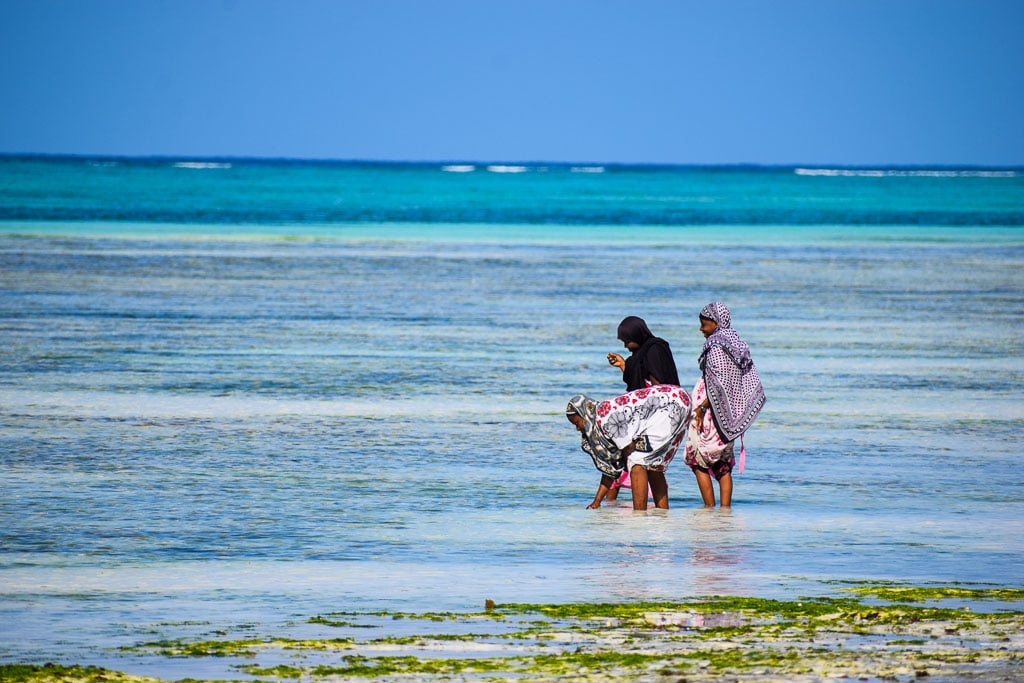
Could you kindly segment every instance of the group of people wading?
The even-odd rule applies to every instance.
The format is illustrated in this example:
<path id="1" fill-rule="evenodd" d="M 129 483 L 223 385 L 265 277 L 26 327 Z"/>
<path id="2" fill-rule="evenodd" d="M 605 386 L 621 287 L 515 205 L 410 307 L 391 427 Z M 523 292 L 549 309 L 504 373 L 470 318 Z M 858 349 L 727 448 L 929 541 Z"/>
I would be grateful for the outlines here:
<path id="1" fill-rule="evenodd" d="M 582 446 L 602 474 L 598 490 L 588 508 L 597 508 L 606 500 L 615 500 L 621 487 L 630 487 L 634 511 L 647 509 L 650 497 L 657 508 L 668 508 L 668 487 L 665 472 L 681 444 L 684 448 L 684 461 L 693 471 L 705 506 L 716 506 L 712 479 L 718 482 L 721 507 L 731 507 L 733 467 L 737 465 L 733 446 L 758 416 L 766 398 L 748 346 L 731 326 L 730 312 L 724 304 L 714 301 L 699 312 L 700 329 L 706 340 L 697 363 L 702 373 L 690 395 L 681 386 L 669 343 L 653 334 L 643 319 L 633 316 L 625 318 L 618 327 L 618 338 L 631 354 L 627 359 L 616 353 L 607 354 L 609 364 L 621 370 L 627 393 L 600 402 L 581 394 L 571 397 L 565 415 L 582 435 Z M 741 445 L 738 472 L 742 472 L 745 453 Z"/>

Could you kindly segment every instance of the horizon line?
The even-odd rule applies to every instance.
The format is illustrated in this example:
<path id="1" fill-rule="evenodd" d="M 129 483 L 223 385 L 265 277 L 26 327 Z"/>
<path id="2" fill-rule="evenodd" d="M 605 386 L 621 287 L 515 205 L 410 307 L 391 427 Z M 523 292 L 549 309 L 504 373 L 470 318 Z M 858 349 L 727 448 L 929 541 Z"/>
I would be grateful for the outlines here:
<path id="1" fill-rule="evenodd" d="M 872 169 L 951 169 L 1024 170 L 1024 165 L 988 165 L 972 163 L 843 163 L 777 162 L 651 162 L 539 160 L 393 159 L 267 156 L 162 154 L 139 155 L 96 153 L 12 152 L 0 152 L 0 159 L 106 160 L 145 162 L 170 161 L 192 161 L 307 164 L 381 166 L 479 166 L 570 167 L 633 168 L 696 168 L 835 169 L 867 170 Z"/>

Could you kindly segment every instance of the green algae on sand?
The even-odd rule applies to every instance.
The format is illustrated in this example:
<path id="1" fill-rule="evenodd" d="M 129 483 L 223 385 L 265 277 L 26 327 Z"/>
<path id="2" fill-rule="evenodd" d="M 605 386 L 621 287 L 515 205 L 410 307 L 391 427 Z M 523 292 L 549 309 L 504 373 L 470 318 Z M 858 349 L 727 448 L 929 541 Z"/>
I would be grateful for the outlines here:
<path id="1" fill-rule="evenodd" d="M 12 664 L 0 664 L 0 681 L 12 683 L 152 683 L 159 679 L 135 676 L 95 666 L 63 666 L 50 663 L 42 665 Z"/>
<path id="2" fill-rule="evenodd" d="M 829 677 L 908 681 L 923 677 L 1024 678 L 1024 611 L 1001 604 L 1020 600 L 1019 590 L 873 585 L 857 587 L 849 592 L 873 598 L 870 604 L 854 597 L 810 597 L 787 601 L 744 597 L 710 597 L 681 602 L 530 604 L 487 604 L 483 612 L 443 615 L 336 613 L 311 618 L 308 622 L 327 630 L 365 628 L 369 621 L 426 619 L 472 629 L 472 633 L 448 631 L 361 639 L 352 637 L 297 640 L 281 638 L 142 643 L 131 652 L 159 657 L 227 657 L 225 679 L 240 675 L 266 680 L 392 681 L 414 678 L 418 681 L 608 681 L 662 680 L 713 681 L 726 677 L 738 680 L 818 680 Z M 137 680 L 115 672 L 77 667 L 13 667 L 0 668 L 0 679 L 32 683 Z M 952 599 L 993 604 L 993 610 L 944 607 L 928 603 Z"/>
<path id="3" fill-rule="evenodd" d="M 894 585 L 867 585 L 848 588 L 847 590 L 858 595 L 874 597 L 878 599 L 893 602 L 919 603 L 928 601 L 951 600 L 992 601 L 1024 601 L 1024 589 L 1006 588 L 973 588 L 954 586 L 926 587 Z"/>

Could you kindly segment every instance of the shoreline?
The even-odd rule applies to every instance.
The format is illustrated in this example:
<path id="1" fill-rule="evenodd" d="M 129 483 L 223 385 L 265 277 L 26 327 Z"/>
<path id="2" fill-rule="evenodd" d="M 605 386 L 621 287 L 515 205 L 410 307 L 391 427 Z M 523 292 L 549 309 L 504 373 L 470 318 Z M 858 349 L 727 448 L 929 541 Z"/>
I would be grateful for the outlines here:
<path id="1" fill-rule="evenodd" d="M 874 584 L 843 586 L 840 597 L 804 597 L 782 600 L 747 597 L 708 596 L 681 602 L 530 604 L 485 602 L 481 611 L 464 613 L 334 612 L 309 616 L 304 623 L 307 637 L 285 637 L 256 633 L 255 624 L 234 632 L 219 631 L 201 639 L 152 639 L 112 652 L 101 667 L 85 664 L 21 663 L 0 665 L 0 679 L 35 683 L 45 681 L 259 680 L 424 681 L 714 681 L 726 678 L 748 681 L 809 681 L 827 678 L 897 681 L 930 679 L 1014 679 L 1024 676 L 1024 589 Z"/>

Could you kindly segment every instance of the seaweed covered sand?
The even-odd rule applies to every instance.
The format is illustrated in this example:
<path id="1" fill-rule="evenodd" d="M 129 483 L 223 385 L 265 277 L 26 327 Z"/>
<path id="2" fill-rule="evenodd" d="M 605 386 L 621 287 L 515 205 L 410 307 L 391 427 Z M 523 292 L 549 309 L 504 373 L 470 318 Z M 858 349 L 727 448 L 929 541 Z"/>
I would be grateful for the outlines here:
<path id="1" fill-rule="evenodd" d="M 322 636 L 302 639 L 268 636 L 233 638 L 227 632 L 209 640 L 149 640 L 117 654 L 133 661 L 148 660 L 159 669 L 158 661 L 217 658 L 224 668 L 217 680 L 445 681 L 743 681 L 847 679 L 852 680 L 1020 680 L 1024 675 L 1024 590 L 958 587 L 919 587 L 871 584 L 846 587 L 840 597 L 811 597 L 788 601 L 743 597 L 708 597 L 680 603 L 488 604 L 478 613 L 333 613 L 309 617 L 308 624 Z M 165 680 L 105 668 L 47 663 L 1 666 L 0 679 L 13 681 L 128 681 Z"/>

